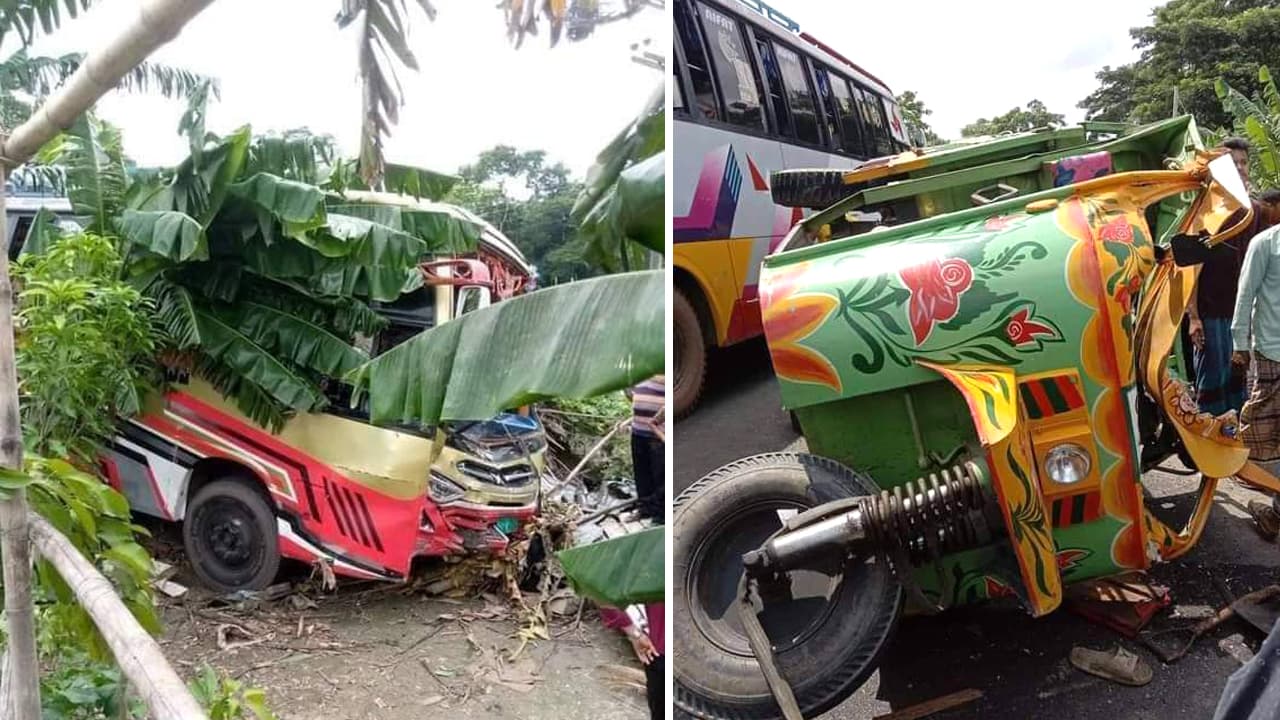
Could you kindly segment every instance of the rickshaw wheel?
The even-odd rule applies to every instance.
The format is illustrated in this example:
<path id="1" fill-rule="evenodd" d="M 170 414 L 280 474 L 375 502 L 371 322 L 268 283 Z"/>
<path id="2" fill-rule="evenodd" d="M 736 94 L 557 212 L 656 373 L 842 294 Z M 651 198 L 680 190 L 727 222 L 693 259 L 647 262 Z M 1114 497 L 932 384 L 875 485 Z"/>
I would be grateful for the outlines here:
<path id="1" fill-rule="evenodd" d="M 737 591 L 743 572 L 741 554 L 756 548 L 781 527 L 782 517 L 833 500 L 879 492 L 873 480 L 829 459 L 799 453 L 774 453 L 738 460 L 705 476 L 676 498 L 673 528 L 675 571 L 673 593 L 675 704 L 681 709 L 702 718 L 733 720 L 782 718 L 748 643 L 741 622 Z M 788 681 L 806 718 L 831 709 L 852 694 L 873 673 L 902 608 L 902 590 L 884 560 L 876 558 L 833 559 L 826 567 L 791 573 L 790 593 L 767 593 L 758 617 L 772 643 L 778 667 Z"/>

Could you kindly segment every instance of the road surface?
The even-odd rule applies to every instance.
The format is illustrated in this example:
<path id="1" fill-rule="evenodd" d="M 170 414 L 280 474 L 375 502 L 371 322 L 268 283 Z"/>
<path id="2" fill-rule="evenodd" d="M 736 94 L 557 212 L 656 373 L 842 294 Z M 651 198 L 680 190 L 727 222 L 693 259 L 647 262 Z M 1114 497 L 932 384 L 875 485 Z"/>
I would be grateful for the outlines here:
<path id="1" fill-rule="evenodd" d="M 1200 640 L 1187 657 L 1173 665 L 1164 665 L 1147 650 L 1063 610 L 1035 621 L 1014 605 L 992 603 L 948 611 L 940 616 L 908 618 L 901 622 L 879 671 L 850 699 L 824 717 L 834 720 L 862 720 L 971 687 L 984 693 L 982 699 L 958 709 L 930 716 L 944 720 L 975 717 L 1107 718 L 1111 720 L 1152 720 L 1170 718 L 1210 718 L 1226 679 L 1240 664 L 1235 655 L 1247 656 L 1259 646 L 1262 636 L 1236 619 Z M 798 440 L 781 405 L 763 345 L 752 343 L 717 355 L 702 408 L 674 428 L 674 489 L 677 494 L 710 470 L 742 456 L 796 447 Z M 1153 568 L 1152 579 L 1171 588 L 1173 605 L 1152 623 L 1152 629 L 1182 626 L 1224 604 L 1216 578 L 1237 596 L 1280 580 L 1280 546 L 1262 541 L 1253 531 L 1244 509 L 1248 501 L 1263 496 L 1229 481 L 1217 491 L 1215 511 L 1198 546 L 1182 559 Z M 1142 688 L 1124 687 L 1075 671 L 1066 660 L 1073 644 L 1102 649 L 1118 642 L 1138 653 L 1154 670 L 1153 682 Z M 1172 524 L 1188 515 L 1195 499 L 1197 479 L 1152 472 L 1144 478 L 1148 506 Z"/>

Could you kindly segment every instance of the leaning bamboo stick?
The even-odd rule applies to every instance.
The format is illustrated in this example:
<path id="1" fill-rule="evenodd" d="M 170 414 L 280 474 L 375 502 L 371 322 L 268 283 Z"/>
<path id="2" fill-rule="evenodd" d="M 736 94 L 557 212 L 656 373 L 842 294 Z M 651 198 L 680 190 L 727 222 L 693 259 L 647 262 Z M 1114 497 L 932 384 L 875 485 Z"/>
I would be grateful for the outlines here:
<path id="1" fill-rule="evenodd" d="M 118 596 L 114 587 L 79 551 L 68 539 L 37 514 L 31 513 L 28 517 L 31 540 L 38 554 L 50 562 L 75 595 L 78 602 L 89 615 L 105 640 L 122 672 L 147 706 L 151 716 L 157 720 L 207 720 L 207 716 L 165 657 L 158 644 L 136 620 Z"/>
<path id="2" fill-rule="evenodd" d="M 68 126 L 161 45 L 173 39 L 184 25 L 214 0 L 148 0 L 140 5 L 138 17 L 125 31 L 99 51 L 93 52 L 77 71 L 32 116 L 0 143 L 0 187 L 6 171 L 28 160 L 38 149 Z M 8 500 L 0 502 L 0 551 L 2 555 L 8 638 L 5 666 L 0 691 L 0 717 L 15 720 L 37 720 L 41 717 L 31 589 L 30 544 L 28 536 L 28 509 L 24 492 L 18 491 Z M 4 204 L 0 198 L 0 467 L 20 470 L 22 463 L 22 440 L 17 392 L 12 321 L 12 297 L 7 268 L 8 235 Z M 203 717 L 199 715 L 168 715 L 164 717 Z"/>

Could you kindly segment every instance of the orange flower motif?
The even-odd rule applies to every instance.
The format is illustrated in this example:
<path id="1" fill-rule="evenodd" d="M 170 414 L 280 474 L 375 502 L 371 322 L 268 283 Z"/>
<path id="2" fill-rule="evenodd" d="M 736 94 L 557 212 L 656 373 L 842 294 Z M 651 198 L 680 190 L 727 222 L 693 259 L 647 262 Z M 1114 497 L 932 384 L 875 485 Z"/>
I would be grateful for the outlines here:
<path id="1" fill-rule="evenodd" d="M 830 361 L 820 353 L 798 343 L 814 332 L 837 307 L 838 301 L 829 294 L 801 294 L 784 297 L 773 293 L 762 313 L 762 320 L 775 371 L 779 377 L 796 382 L 820 384 L 839 392 L 843 389 L 840 376 Z"/>

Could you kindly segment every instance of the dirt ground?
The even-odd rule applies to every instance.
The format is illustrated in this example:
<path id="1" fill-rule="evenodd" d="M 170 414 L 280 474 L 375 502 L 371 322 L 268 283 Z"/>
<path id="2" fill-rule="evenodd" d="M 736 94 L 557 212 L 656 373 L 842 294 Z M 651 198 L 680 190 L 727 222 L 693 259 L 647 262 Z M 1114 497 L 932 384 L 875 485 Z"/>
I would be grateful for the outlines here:
<path id="1" fill-rule="evenodd" d="M 309 591 L 268 603 L 255 599 L 230 605 L 201 590 L 178 554 L 157 538 L 156 555 L 179 568 L 173 579 L 191 589 L 178 600 L 160 597 L 165 628 L 161 643 L 166 655 L 187 679 L 207 664 L 247 685 L 265 689 L 270 707 L 284 720 L 381 720 L 395 718 L 484 718 L 638 720 L 648 717 L 641 667 L 622 636 L 603 627 L 591 603 L 577 618 L 577 600 L 559 603 L 547 627 L 551 640 L 538 639 L 521 648 L 519 619 L 504 600 L 493 595 L 456 599 L 435 597 L 380 583 L 341 583 L 336 592 L 321 595 Z"/>

